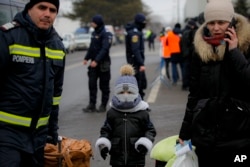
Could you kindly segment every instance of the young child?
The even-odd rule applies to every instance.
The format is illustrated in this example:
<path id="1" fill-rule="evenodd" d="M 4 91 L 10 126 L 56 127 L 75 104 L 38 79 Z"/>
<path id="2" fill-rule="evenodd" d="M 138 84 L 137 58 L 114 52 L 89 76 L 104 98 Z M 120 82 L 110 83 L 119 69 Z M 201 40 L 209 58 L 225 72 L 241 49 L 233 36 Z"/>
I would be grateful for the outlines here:
<path id="1" fill-rule="evenodd" d="M 150 119 L 149 112 L 147 111 L 148 105 L 146 102 L 141 99 L 136 79 L 134 76 L 134 70 L 132 66 L 127 64 L 121 67 L 120 71 L 121 75 L 116 82 L 114 90 L 114 94 L 110 105 L 111 107 L 107 113 L 105 122 L 100 131 L 100 138 L 96 142 L 95 146 L 97 150 L 99 150 L 101 155 L 104 160 L 106 159 L 108 152 L 110 155 L 110 165 L 113 167 L 145 167 L 145 156 L 151 149 L 156 135 L 156 131 L 154 126 Z"/>

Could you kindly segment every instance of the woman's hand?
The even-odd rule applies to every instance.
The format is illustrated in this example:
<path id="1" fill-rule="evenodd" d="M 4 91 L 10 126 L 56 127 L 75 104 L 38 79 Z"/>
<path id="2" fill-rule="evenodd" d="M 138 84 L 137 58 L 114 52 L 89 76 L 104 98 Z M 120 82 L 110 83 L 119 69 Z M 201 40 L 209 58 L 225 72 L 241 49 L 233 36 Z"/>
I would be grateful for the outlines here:
<path id="1" fill-rule="evenodd" d="M 238 40 L 236 32 L 234 28 L 232 27 L 233 28 L 228 28 L 226 32 L 224 33 L 230 37 L 228 39 L 227 37 L 225 38 L 224 39 L 228 44 L 228 49 L 231 50 L 237 48 L 238 44 Z"/>
<path id="2" fill-rule="evenodd" d="M 180 138 L 178 139 L 180 144 L 183 145 L 184 145 L 184 140 L 183 140 Z"/>

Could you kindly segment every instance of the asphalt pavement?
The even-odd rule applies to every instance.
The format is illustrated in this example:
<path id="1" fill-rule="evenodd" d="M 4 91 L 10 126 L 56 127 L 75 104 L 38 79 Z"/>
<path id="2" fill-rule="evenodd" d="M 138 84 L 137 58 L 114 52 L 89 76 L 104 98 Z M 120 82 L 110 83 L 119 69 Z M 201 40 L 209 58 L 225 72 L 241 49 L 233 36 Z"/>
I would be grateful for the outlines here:
<path id="1" fill-rule="evenodd" d="M 181 78 L 175 86 L 171 85 L 171 82 L 165 79 L 164 69 L 160 69 L 159 43 L 157 43 L 155 51 L 149 51 L 146 44 L 145 45 L 146 49 L 145 53 L 146 57 L 146 72 L 148 83 L 146 91 L 146 96 L 144 100 L 148 102 L 151 110 L 150 115 L 153 122 L 157 131 L 157 136 L 156 136 L 154 144 L 163 139 L 174 135 L 178 134 L 185 110 L 185 107 L 187 99 L 188 91 L 183 91 L 181 88 Z M 91 160 L 91 167 L 109 167 L 109 157 L 104 161 L 100 156 L 97 150 L 95 150 L 94 145 L 99 136 L 100 127 L 101 127 L 105 119 L 105 113 L 83 113 L 81 110 L 82 104 L 73 106 L 75 107 L 70 110 L 74 110 L 78 112 L 65 113 L 59 117 L 59 127 L 60 125 L 59 133 L 63 136 L 65 136 L 79 139 L 83 138 L 89 140 L 92 145 L 94 155 Z M 151 159 L 148 153 L 145 167 L 154 167 L 155 160 Z M 115 46 L 118 47 L 124 47 L 123 45 L 121 46 Z"/>

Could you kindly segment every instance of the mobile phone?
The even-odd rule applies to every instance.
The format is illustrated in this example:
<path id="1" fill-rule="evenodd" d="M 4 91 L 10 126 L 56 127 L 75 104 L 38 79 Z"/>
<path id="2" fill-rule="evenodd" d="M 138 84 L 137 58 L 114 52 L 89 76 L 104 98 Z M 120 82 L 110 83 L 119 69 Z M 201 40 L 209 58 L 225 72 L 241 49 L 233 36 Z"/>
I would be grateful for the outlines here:
<path id="1" fill-rule="evenodd" d="M 232 28 L 232 27 L 236 28 L 236 21 L 234 17 L 233 17 L 228 27 L 228 28 Z M 225 38 L 229 38 L 231 37 L 227 34 L 226 33 Z"/>

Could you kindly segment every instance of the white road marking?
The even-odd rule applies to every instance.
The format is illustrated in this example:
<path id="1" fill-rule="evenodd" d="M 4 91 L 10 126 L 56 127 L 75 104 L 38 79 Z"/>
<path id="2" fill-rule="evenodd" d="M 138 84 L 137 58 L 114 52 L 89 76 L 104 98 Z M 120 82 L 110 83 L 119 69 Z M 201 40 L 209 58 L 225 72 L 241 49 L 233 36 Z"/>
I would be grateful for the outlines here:
<path id="1" fill-rule="evenodd" d="M 148 97 L 147 100 L 148 103 L 153 103 L 155 102 L 160 88 L 161 82 L 161 80 L 159 80 L 155 83 L 156 84 L 152 86 Z M 162 68 L 161 71 L 161 75 L 165 75 L 165 68 Z"/>

